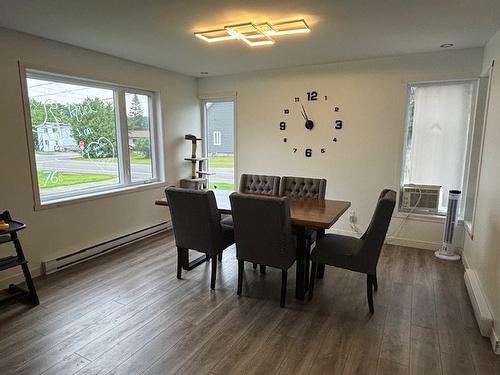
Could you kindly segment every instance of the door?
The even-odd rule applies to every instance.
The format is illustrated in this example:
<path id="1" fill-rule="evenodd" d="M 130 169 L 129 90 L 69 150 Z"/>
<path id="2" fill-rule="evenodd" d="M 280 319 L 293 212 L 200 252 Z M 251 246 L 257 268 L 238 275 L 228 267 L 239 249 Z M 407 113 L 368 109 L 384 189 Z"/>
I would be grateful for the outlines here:
<path id="1" fill-rule="evenodd" d="M 205 137 L 205 152 L 208 159 L 208 171 L 215 174 L 208 176 L 210 189 L 223 190 L 235 190 L 235 152 L 234 105 L 234 100 L 205 100 L 204 105 Z"/>

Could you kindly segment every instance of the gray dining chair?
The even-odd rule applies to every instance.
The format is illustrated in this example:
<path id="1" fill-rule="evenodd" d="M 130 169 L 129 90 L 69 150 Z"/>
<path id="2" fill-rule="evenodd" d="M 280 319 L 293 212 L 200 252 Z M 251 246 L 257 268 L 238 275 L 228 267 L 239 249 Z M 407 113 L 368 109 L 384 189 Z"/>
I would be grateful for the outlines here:
<path id="1" fill-rule="evenodd" d="M 253 263 L 281 269 L 282 276 L 280 306 L 284 307 L 286 298 L 287 278 L 287 271 L 293 264 L 296 258 L 296 246 L 293 238 L 289 206 L 287 197 L 271 197 L 237 193 L 232 193 L 230 197 L 234 223 L 236 254 L 238 262 L 238 283 L 237 294 L 241 297 L 244 268 L 244 262 L 248 261 Z"/>
<path id="2" fill-rule="evenodd" d="M 278 196 L 279 192 L 280 180 L 279 176 L 264 175 L 246 174 L 242 174 L 240 179 L 239 190 L 240 193 L 247 193 L 265 195 L 274 196 Z"/>
<path id="3" fill-rule="evenodd" d="M 386 189 L 381 192 L 373 215 L 370 223 L 366 231 L 361 238 L 332 234 L 326 234 L 319 240 L 311 255 L 312 261 L 312 265 L 311 276 L 309 286 L 309 299 L 312 299 L 314 287 L 314 283 L 317 266 L 319 264 L 325 264 L 365 274 L 367 275 L 367 296 L 370 314 L 374 312 L 373 299 L 373 290 L 378 291 L 377 273 L 376 272 L 378 260 L 381 252 L 394 209 L 396 200 L 396 192 L 390 189 Z"/>
<path id="4" fill-rule="evenodd" d="M 239 189 L 240 193 L 254 194 L 270 196 L 279 196 L 280 180 L 279 176 L 266 175 L 247 174 L 242 174 L 240 178 Z M 223 220 L 226 225 L 232 225 L 232 217 L 229 217 Z M 265 273 L 265 266 L 261 265 L 259 270 L 263 273 Z M 256 269 L 258 265 L 254 263 L 252 268 Z"/>
<path id="5" fill-rule="evenodd" d="M 280 196 L 286 196 L 292 198 L 317 199 L 325 199 L 327 179 L 323 179 L 303 177 L 286 176 L 282 177 L 279 193 Z"/>
<path id="6" fill-rule="evenodd" d="M 221 256 L 224 249 L 225 249 L 234 243 L 234 232 L 232 227 L 221 222 L 214 193 L 209 190 L 197 190 L 181 188 L 167 187 L 165 192 L 168 203 L 177 249 L 178 262 L 177 263 L 177 278 L 181 279 L 183 266 L 186 262 L 189 249 L 198 251 L 206 254 L 212 260 L 211 269 L 211 289 L 215 288 L 217 264 L 217 256 Z"/>
<path id="7" fill-rule="evenodd" d="M 281 180 L 279 196 L 286 196 L 293 199 L 310 199 L 325 200 L 327 180 L 325 179 L 304 177 L 288 176 L 281 177 Z M 310 253 L 312 245 L 316 240 L 324 234 L 324 230 L 318 230 L 310 228 L 306 228 L 305 234 L 306 246 L 306 280 L 308 280 L 309 274 L 309 269 Z M 324 268 L 322 265 L 318 273 L 322 277 L 324 272 Z"/>

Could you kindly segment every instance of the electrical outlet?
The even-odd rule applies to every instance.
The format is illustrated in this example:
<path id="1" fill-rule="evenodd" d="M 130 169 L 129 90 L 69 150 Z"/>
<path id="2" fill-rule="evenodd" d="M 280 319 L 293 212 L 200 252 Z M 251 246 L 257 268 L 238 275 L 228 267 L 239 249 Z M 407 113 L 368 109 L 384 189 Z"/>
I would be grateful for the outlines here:
<path id="1" fill-rule="evenodd" d="M 354 210 L 350 210 L 349 213 L 349 222 L 352 223 L 356 223 L 356 217 L 355 212 Z"/>

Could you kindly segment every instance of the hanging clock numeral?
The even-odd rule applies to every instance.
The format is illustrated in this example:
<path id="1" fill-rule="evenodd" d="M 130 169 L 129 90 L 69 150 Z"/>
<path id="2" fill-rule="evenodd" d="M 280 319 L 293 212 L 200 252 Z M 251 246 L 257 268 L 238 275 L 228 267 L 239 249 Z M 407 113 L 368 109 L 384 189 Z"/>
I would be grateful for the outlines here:
<path id="1" fill-rule="evenodd" d="M 312 149 L 308 148 L 309 149 L 305 149 L 305 156 L 307 157 L 311 157 L 312 155 Z"/>
<path id="2" fill-rule="evenodd" d="M 316 91 L 310 91 L 312 92 L 307 92 L 307 100 L 310 101 L 316 101 L 318 95 Z"/>
<path id="3" fill-rule="evenodd" d="M 342 120 L 336 120 L 335 123 L 335 129 L 342 129 L 343 125 Z"/>
<path id="4" fill-rule="evenodd" d="M 333 142 L 337 142 L 337 138 L 335 138 L 337 137 L 333 138 Z"/>
<path id="5" fill-rule="evenodd" d="M 325 98 L 324 96 L 326 102 L 328 98 L 325 94 Z"/>
<path id="6" fill-rule="evenodd" d="M 295 97 L 294 100 L 295 102 L 299 102 L 300 100 L 300 98 L 299 97 Z"/>
<path id="7" fill-rule="evenodd" d="M 340 108 L 339 110 L 339 107 L 334 107 L 334 112 L 339 112 Z"/>
<path id="8" fill-rule="evenodd" d="M 321 148 L 321 153 L 325 153 L 326 152 L 325 148 Z"/>
<path id="9" fill-rule="evenodd" d="M 283 142 L 287 142 L 287 138 L 283 138 Z"/>
<path id="10" fill-rule="evenodd" d="M 297 148 L 293 148 L 293 152 L 296 153 L 297 152 Z"/>
<path id="11" fill-rule="evenodd" d="M 279 127 L 281 131 L 286 130 L 286 123 L 284 122 L 280 122 Z"/>
<path id="12" fill-rule="evenodd" d="M 284 114 L 289 114 L 289 109 L 284 109 Z"/>

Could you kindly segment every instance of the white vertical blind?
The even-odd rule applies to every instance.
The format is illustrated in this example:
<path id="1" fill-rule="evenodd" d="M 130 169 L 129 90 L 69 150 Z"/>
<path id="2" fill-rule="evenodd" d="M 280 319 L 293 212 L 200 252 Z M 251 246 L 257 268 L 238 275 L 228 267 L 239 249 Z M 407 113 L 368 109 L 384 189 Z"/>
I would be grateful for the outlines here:
<path id="1" fill-rule="evenodd" d="M 414 102 L 413 123 L 410 124 L 405 173 L 405 183 L 442 185 L 442 192 L 440 210 L 446 210 L 448 191 L 452 189 L 462 190 L 466 156 L 468 131 L 471 118 L 472 101 L 474 92 L 474 81 L 466 82 L 431 84 L 414 86 Z"/>

